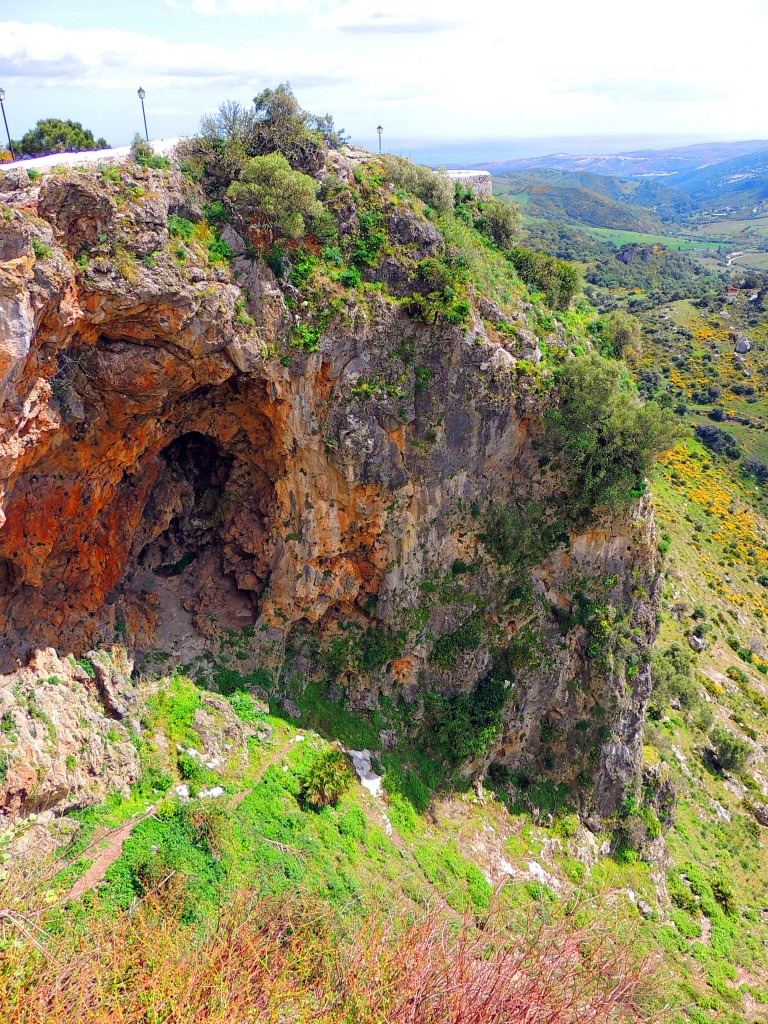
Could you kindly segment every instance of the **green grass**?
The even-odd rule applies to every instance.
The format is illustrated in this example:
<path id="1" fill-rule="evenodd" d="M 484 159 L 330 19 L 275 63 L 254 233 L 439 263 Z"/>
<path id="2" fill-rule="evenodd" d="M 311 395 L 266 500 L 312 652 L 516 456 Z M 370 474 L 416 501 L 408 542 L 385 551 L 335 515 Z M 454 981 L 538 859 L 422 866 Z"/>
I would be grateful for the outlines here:
<path id="1" fill-rule="evenodd" d="M 689 252 L 698 249 L 717 249 L 721 243 L 712 241 L 700 241 L 682 237 L 653 234 L 622 230 L 579 225 L 579 230 L 603 241 L 609 242 L 618 248 L 624 245 L 635 243 L 662 245 L 674 250 Z"/>

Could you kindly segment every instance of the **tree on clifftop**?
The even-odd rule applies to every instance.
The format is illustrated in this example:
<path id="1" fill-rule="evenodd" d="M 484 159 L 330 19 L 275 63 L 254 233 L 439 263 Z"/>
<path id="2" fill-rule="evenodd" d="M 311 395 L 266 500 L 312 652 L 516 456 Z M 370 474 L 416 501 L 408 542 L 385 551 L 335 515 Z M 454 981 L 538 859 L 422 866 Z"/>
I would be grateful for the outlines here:
<path id="1" fill-rule="evenodd" d="M 294 168 L 313 172 L 321 168 L 324 146 L 339 147 L 345 140 L 344 132 L 335 128 L 331 115 L 313 115 L 302 108 L 288 83 L 281 83 L 275 88 L 266 88 L 255 97 L 253 107 L 245 107 L 235 101 L 227 101 L 221 105 L 216 113 L 202 118 L 200 128 L 200 138 L 204 145 L 239 153 L 243 156 L 255 156 L 281 153 Z"/>
<path id="2" fill-rule="evenodd" d="M 103 138 L 95 139 L 91 131 L 83 128 L 81 123 L 68 120 L 64 121 L 56 118 L 40 119 L 34 128 L 29 130 L 19 141 L 14 142 L 14 150 L 30 157 L 62 152 L 75 152 L 108 148 L 108 142 Z"/>
<path id="3" fill-rule="evenodd" d="M 295 240 L 303 237 L 306 231 L 305 219 L 317 218 L 323 213 L 323 206 L 316 198 L 320 185 L 318 181 L 298 171 L 293 170 L 284 156 L 279 153 L 272 153 L 267 155 L 250 158 L 244 162 L 239 178 L 228 187 L 227 194 L 235 210 L 258 229 L 267 232 L 272 240 L 277 236 L 284 236 Z"/>

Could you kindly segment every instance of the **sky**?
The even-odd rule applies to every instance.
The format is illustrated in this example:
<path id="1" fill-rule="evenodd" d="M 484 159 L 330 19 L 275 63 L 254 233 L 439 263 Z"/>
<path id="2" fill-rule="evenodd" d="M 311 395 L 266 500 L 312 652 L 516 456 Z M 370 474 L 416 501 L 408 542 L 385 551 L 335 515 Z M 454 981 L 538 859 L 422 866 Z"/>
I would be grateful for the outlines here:
<path id="1" fill-rule="evenodd" d="M 732 7 L 707 0 L 651 0 L 625 5 L 612 0 L 489 0 L 475 4 L 464 0 L 33 0 L 0 0 L 0 78 L 11 135 L 17 139 L 41 117 L 76 119 L 113 145 L 125 145 L 142 126 L 138 88 L 143 86 L 150 137 L 165 138 L 194 133 L 201 115 L 228 98 L 248 103 L 261 88 L 289 80 L 303 107 L 315 113 L 331 113 L 357 144 L 376 147 L 376 125 L 383 125 L 385 149 L 419 155 L 437 141 L 452 143 L 486 140 L 490 159 L 501 159 L 512 140 L 543 140 L 528 151 L 549 152 L 568 135 L 571 151 L 595 151 L 707 140 L 768 138 L 762 67 L 768 26 L 768 0 L 742 0 Z"/>

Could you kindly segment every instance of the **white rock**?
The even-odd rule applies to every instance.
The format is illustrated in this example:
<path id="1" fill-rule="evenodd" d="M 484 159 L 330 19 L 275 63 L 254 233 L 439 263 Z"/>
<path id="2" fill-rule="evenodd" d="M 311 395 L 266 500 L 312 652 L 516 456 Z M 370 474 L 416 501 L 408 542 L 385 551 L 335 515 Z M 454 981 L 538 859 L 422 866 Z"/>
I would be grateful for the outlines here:
<path id="1" fill-rule="evenodd" d="M 216 786 L 209 789 L 201 791 L 198 795 L 200 799 L 204 799 L 218 797 L 223 795 L 225 791 L 222 786 Z"/>
<path id="2" fill-rule="evenodd" d="M 560 881 L 551 875 L 536 861 L 529 861 L 527 867 L 530 876 L 540 883 L 544 884 L 553 889 L 560 889 Z"/>
<path id="3" fill-rule="evenodd" d="M 376 774 L 372 769 L 372 756 L 370 750 L 365 749 L 361 750 L 347 750 L 356 773 L 362 785 L 375 797 L 380 797 L 382 792 L 382 777 Z"/>

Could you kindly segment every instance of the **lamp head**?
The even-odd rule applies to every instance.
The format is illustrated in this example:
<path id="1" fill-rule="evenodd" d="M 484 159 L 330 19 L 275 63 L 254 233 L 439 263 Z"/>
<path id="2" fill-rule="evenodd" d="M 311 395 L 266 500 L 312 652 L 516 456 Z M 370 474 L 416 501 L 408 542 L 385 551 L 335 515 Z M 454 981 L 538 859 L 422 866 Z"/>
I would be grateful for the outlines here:
<path id="1" fill-rule="evenodd" d="M 144 89 L 140 87 L 138 90 L 138 96 L 143 102 L 143 98 L 144 100 L 146 94 Z"/>
<path id="2" fill-rule="evenodd" d="M 380 125 L 378 125 L 376 130 L 380 136 L 383 132 L 383 127 Z"/>

